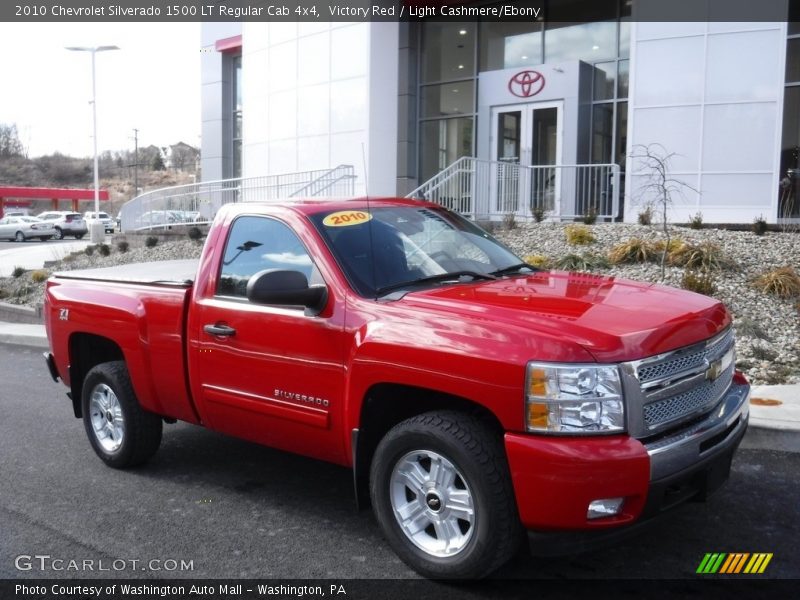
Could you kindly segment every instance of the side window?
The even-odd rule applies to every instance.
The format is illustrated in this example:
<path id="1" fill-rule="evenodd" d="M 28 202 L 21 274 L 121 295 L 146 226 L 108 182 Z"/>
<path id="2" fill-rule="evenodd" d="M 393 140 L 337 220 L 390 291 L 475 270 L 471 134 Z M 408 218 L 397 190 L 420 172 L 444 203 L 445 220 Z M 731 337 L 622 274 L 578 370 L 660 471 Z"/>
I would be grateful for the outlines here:
<path id="1" fill-rule="evenodd" d="M 266 269 L 296 270 L 305 274 L 310 284 L 321 283 L 322 279 L 303 244 L 294 232 L 285 224 L 272 218 L 251 216 L 242 216 L 234 221 L 226 245 L 216 295 L 245 298 L 248 281 L 252 275 Z"/>

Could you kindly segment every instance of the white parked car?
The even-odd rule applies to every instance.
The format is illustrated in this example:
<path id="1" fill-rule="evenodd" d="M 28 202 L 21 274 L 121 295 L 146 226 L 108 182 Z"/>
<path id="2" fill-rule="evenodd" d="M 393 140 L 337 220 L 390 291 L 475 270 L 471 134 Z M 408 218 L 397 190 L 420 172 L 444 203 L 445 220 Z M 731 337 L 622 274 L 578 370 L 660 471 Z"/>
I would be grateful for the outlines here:
<path id="1" fill-rule="evenodd" d="M 71 236 L 78 240 L 88 233 L 87 225 L 80 213 L 69 211 L 46 211 L 38 215 L 39 218 L 52 223 L 55 230 L 54 239 L 62 239 L 66 236 Z"/>
<path id="2" fill-rule="evenodd" d="M 44 242 L 55 235 L 55 230 L 52 224 L 36 217 L 28 216 L 8 216 L 0 219 L 0 239 L 8 239 L 23 242 L 32 238 L 37 238 Z"/>
<path id="3" fill-rule="evenodd" d="M 88 211 L 84 213 L 84 219 L 88 222 L 96 220 L 100 220 L 104 224 L 104 228 L 106 233 L 113 233 L 115 229 L 115 222 L 113 218 L 105 212 L 100 212 Z"/>

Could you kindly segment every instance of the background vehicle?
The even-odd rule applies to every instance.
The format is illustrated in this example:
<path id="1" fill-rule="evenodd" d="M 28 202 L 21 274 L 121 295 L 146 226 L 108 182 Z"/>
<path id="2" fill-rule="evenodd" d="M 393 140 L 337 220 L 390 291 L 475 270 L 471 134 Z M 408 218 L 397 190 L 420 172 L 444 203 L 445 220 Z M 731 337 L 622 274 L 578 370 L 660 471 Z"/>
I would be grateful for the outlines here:
<path id="1" fill-rule="evenodd" d="M 84 213 L 84 217 L 85 221 L 89 222 L 95 220 L 100 220 L 103 224 L 105 233 L 113 233 L 115 230 L 115 223 L 114 219 L 110 217 L 106 212 L 100 212 L 96 213 L 92 211 L 88 211 Z"/>
<path id="2" fill-rule="evenodd" d="M 70 211 L 46 211 L 38 215 L 39 218 L 52 223 L 55 233 L 53 237 L 56 239 L 62 239 L 69 236 L 79 240 L 89 231 L 86 223 L 82 216 L 78 213 Z"/>
<path id="3" fill-rule="evenodd" d="M 22 242 L 32 238 L 37 238 L 44 242 L 54 236 L 54 230 L 52 224 L 44 221 L 36 217 L 26 216 L 9 216 L 0 219 L 0 239 L 13 239 L 19 242 Z"/>
<path id="4" fill-rule="evenodd" d="M 358 503 L 371 506 L 386 538 L 404 562 L 426 576 L 465 578 L 486 576 L 512 557 L 525 531 L 599 531 L 623 528 L 689 499 L 703 499 L 727 479 L 733 454 L 748 426 L 750 385 L 735 368 L 731 316 L 717 300 L 681 290 L 586 274 L 537 271 L 468 220 L 432 204 L 398 199 L 344 202 L 240 203 L 223 206 L 211 226 L 201 259 L 66 272 L 47 280 L 45 321 L 52 351 L 47 360 L 51 375 L 69 385 L 74 415 L 81 418 L 94 451 L 109 467 L 124 468 L 145 462 L 160 446 L 163 420 L 184 420 L 247 440 L 352 467 Z"/>

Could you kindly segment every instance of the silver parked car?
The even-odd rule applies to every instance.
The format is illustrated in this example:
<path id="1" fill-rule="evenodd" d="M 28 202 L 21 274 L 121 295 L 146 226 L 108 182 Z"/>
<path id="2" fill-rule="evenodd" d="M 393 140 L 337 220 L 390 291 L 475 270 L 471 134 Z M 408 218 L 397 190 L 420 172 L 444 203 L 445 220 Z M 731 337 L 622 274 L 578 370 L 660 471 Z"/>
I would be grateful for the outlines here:
<path id="1" fill-rule="evenodd" d="M 71 211 L 48 211 L 38 214 L 39 218 L 52 223 L 55 231 L 54 239 L 62 239 L 67 236 L 71 236 L 78 240 L 88 233 L 88 228 L 86 222 L 79 213 Z"/>
<path id="2" fill-rule="evenodd" d="M 43 241 L 47 240 L 54 236 L 55 230 L 52 223 L 44 221 L 36 217 L 26 216 L 8 216 L 0 219 L 0 239 L 11 239 L 22 242 L 32 238 L 37 238 Z"/>

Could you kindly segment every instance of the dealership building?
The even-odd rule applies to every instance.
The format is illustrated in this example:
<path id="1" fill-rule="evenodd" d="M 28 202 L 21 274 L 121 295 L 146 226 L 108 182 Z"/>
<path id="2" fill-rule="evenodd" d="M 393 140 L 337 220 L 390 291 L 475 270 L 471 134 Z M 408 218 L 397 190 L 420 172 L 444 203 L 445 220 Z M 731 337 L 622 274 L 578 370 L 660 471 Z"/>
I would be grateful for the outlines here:
<path id="1" fill-rule="evenodd" d="M 800 0 L 781 0 L 784 20 L 737 22 L 718 20 L 667 22 L 638 19 L 651 0 L 549 0 L 541 17 L 524 21 L 493 19 L 458 22 L 430 19 L 402 22 L 203 23 L 202 31 L 202 180 L 325 171 L 344 164 L 353 168 L 356 194 L 426 197 L 478 218 L 499 218 L 510 213 L 526 218 L 538 211 L 563 220 L 595 211 L 601 218 L 633 221 L 653 199 L 659 163 L 666 161 L 673 221 L 685 221 L 699 212 L 706 223 L 749 223 L 760 216 L 772 223 L 800 217 L 800 15 Z"/>

